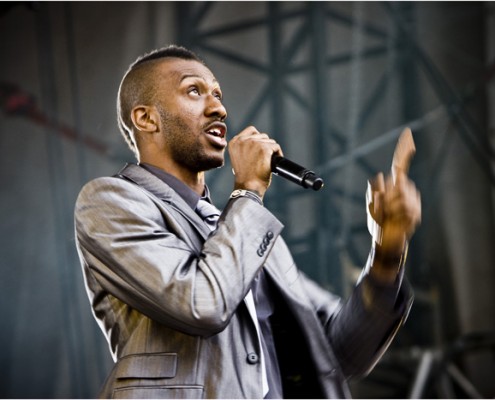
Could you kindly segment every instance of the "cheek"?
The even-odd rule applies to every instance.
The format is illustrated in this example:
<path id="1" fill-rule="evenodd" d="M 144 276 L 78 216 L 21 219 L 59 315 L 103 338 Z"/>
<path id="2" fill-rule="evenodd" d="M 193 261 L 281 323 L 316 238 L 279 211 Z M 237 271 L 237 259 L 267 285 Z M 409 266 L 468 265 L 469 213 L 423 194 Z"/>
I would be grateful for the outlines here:
<path id="1" fill-rule="evenodd" d="M 181 114 L 179 114 L 182 120 L 187 123 L 190 123 L 197 119 L 197 116 L 195 112 L 193 107 L 188 106 L 181 108 L 180 113 Z"/>
<path id="2" fill-rule="evenodd" d="M 193 137 L 201 136 L 202 129 L 205 124 L 202 111 L 200 107 L 194 107 L 194 105 L 187 105 L 182 109 L 180 114 L 180 118 L 184 127 L 187 127 L 188 132 L 191 137 L 191 140 L 194 140 Z"/>
<path id="3" fill-rule="evenodd" d="M 183 118 L 187 120 L 187 119 L 196 120 L 203 115 L 204 110 L 204 106 L 203 102 L 199 99 L 194 99 L 196 100 L 182 101 L 178 103 L 178 112 Z"/>

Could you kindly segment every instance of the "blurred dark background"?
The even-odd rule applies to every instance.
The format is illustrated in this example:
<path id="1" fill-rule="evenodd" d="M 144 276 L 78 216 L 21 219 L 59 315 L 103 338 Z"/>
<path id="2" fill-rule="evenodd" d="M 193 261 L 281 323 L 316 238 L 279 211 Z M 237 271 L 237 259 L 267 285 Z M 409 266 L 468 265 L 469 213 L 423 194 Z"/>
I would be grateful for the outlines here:
<path id="1" fill-rule="evenodd" d="M 132 158 L 116 126 L 115 97 L 122 75 L 137 55 L 174 42 L 194 49 L 207 63 L 221 83 L 229 113 L 230 136 L 251 124 L 279 140 L 287 157 L 320 173 L 326 181 L 323 191 L 311 192 L 275 177 L 265 203 L 286 225 L 284 234 L 301 269 L 334 292 L 346 297 L 366 259 L 370 241 L 366 227 L 365 196 L 367 180 L 379 171 L 389 171 L 396 139 L 406 125 L 412 128 L 417 150 L 410 173 L 422 193 L 423 223 L 411 243 L 407 273 L 417 292 L 411 316 L 387 354 L 368 377 L 351 385 L 355 398 L 453 397 L 495 397 L 495 243 L 494 239 L 495 4 L 490 2 L 1 2 L 0 7 L 0 271 L 0 398 L 94 398 L 112 363 L 105 341 L 91 314 L 74 245 L 73 208 L 80 186 L 94 177 L 113 174 Z M 216 203 L 223 207 L 234 182 L 228 162 L 224 168 L 210 172 L 207 178 Z"/>

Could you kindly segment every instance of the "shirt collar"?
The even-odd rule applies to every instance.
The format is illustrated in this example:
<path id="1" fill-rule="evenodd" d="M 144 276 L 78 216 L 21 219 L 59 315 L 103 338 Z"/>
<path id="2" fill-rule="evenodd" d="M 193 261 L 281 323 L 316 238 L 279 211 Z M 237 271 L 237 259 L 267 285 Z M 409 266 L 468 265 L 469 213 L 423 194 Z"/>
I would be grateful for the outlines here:
<path id="1" fill-rule="evenodd" d="M 209 201 L 211 204 L 209 189 L 205 184 L 205 191 L 202 197 L 199 195 L 183 182 L 172 175 L 156 167 L 149 164 L 143 163 L 139 163 L 139 167 L 140 166 L 156 176 L 158 178 L 168 185 L 179 194 L 188 205 L 194 210 L 195 210 L 198 202 L 200 198 Z"/>

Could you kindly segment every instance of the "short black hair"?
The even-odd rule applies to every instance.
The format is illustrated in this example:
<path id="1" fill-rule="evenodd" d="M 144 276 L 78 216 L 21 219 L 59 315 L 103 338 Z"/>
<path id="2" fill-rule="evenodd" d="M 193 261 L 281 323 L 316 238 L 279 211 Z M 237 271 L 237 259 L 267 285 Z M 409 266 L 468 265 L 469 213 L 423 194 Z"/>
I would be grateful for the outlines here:
<path id="1" fill-rule="evenodd" d="M 170 45 L 165 47 L 153 50 L 138 57 L 129 67 L 122 80 L 118 91 L 117 100 L 117 120 L 119 128 L 130 149 L 138 156 L 137 149 L 132 134 L 132 121 L 130 115 L 133 108 L 138 104 L 150 104 L 153 100 L 155 83 L 150 78 L 152 70 L 157 63 L 156 61 L 166 58 L 175 58 L 196 61 L 205 65 L 204 61 L 192 51 L 184 47 L 176 45 Z"/>
<path id="2" fill-rule="evenodd" d="M 184 47 L 176 45 L 171 45 L 158 49 L 156 49 L 137 58 L 135 62 L 130 66 L 129 70 L 131 70 L 135 67 L 148 61 L 164 58 L 178 58 L 188 60 L 192 60 L 197 61 L 204 64 L 203 60 L 200 59 L 199 56 L 190 50 Z"/>

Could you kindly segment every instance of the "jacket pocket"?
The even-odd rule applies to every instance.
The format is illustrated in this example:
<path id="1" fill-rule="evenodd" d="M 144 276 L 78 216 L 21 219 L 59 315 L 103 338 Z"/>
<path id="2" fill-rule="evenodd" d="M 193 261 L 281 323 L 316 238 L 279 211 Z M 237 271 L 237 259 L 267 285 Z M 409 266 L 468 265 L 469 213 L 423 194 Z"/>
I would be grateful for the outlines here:
<path id="1" fill-rule="evenodd" d="M 203 386 L 185 385 L 171 385 L 169 386 L 132 386 L 115 389 L 112 394 L 112 398 L 117 399 L 186 399 L 203 398 Z"/>
<path id="2" fill-rule="evenodd" d="M 200 385 L 190 385 L 174 382 L 172 379 L 176 377 L 177 371 L 177 353 L 153 353 L 151 354 L 134 354 L 123 357 L 117 361 L 115 377 L 116 377 L 116 383 L 112 393 L 112 398 L 120 398 L 124 399 L 133 398 L 150 399 L 165 398 L 167 399 L 202 398 L 203 394 L 203 387 Z M 165 383 L 167 379 L 172 380 L 169 384 Z"/>
<path id="3" fill-rule="evenodd" d="M 177 353 L 153 353 L 151 354 L 135 354 L 126 356 L 118 360 L 116 368 L 116 379 L 147 379 L 173 378 L 176 376 L 177 368 Z"/>

